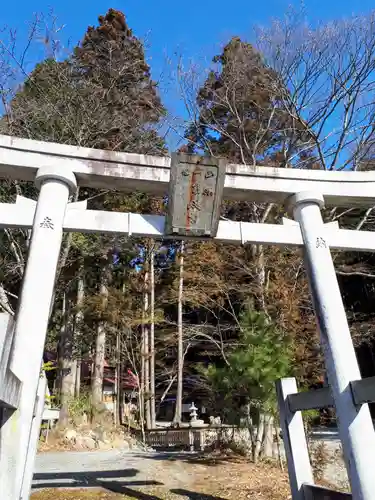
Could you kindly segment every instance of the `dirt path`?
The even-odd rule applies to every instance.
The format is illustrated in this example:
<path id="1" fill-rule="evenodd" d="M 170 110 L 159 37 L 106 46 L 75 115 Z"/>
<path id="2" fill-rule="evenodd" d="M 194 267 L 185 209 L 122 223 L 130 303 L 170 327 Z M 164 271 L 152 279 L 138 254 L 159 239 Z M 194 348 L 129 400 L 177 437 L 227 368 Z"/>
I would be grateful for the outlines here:
<path id="1" fill-rule="evenodd" d="M 185 453 L 176 454 L 132 452 L 119 450 L 108 450 L 110 451 L 42 453 L 37 456 L 33 488 L 62 487 L 91 487 L 111 483 L 111 489 L 121 491 L 121 484 L 139 486 L 164 485 L 169 488 L 177 488 L 191 484 L 192 477 L 186 470 L 185 459 L 191 458 L 191 454 Z"/>
<path id="2" fill-rule="evenodd" d="M 83 452 L 42 453 L 37 457 L 34 481 L 34 494 L 31 500 L 60 500 L 81 498 L 125 500 L 129 499 L 155 500 L 174 499 L 187 499 L 217 500 L 234 499 L 239 500 L 247 498 L 254 500 L 287 500 L 290 496 L 287 477 L 277 469 L 263 464 L 257 467 L 243 460 L 231 459 L 217 461 L 210 459 L 200 460 L 195 456 L 188 453 L 149 453 L 112 450 L 111 451 Z M 95 492 L 87 493 L 87 488 L 103 488 L 101 493 Z M 65 488 L 59 494 L 55 488 Z M 110 496 L 114 493 L 119 496 Z"/>

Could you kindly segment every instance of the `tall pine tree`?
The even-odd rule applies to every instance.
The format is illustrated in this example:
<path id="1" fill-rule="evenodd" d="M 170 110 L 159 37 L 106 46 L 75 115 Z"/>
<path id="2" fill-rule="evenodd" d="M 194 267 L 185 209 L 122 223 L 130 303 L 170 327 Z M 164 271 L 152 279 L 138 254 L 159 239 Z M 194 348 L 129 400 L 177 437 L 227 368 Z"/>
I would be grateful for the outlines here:
<path id="1" fill-rule="evenodd" d="M 122 12 L 111 9 L 105 15 L 99 17 L 98 26 L 88 28 L 82 41 L 64 62 L 48 59 L 38 64 L 9 104 L 7 115 L 3 116 L 0 126 L 1 133 L 38 140 L 49 141 L 110 150 L 125 151 L 134 153 L 165 154 L 166 150 L 163 139 L 157 131 L 166 112 L 161 102 L 156 83 L 152 79 L 142 43 L 133 35 Z M 119 286 L 119 280 L 113 278 L 114 267 L 113 258 L 122 265 L 130 266 L 130 256 L 134 257 L 135 245 L 119 238 L 95 236 L 69 235 L 64 242 L 64 260 L 57 291 L 56 309 L 62 304 L 59 298 L 60 290 L 69 288 L 76 292 L 77 284 L 74 276 L 77 261 L 84 263 L 86 280 L 84 305 L 93 301 L 109 311 L 112 307 L 110 302 L 115 293 L 108 298 L 108 287 Z M 156 203 L 148 197 L 141 194 L 98 193 L 91 190 L 80 190 L 79 198 L 92 198 L 90 208 L 104 208 L 112 210 L 147 211 Z M 95 373 L 93 383 L 95 399 L 100 399 L 104 365 L 104 348 L 109 314 L 99 308 L 88 307 L 90 322 L 98 333 L 96 341 L 92 338 L 92 344 L 96 344 Z M 61 374 L 62 398 L 66 402 L 65 392 L 70 392 L 71 383 L 65 376 L 73 359 L 73 341 L 65 342 L 64 337 L 71 332 L 64 322 L 64 315 L 56 314 L 61 321 L 60 345 L 70 346 L 61 350 L 65 359 L 62 364 L 65 368 Z M 9 199 L 9 193 L 24 193 L 23 186 L 8 186 L 4 188 Z M 125 267 L 122 271 L 126 281 L 135 278 Z M 21 247 L 25 247 L 24 235 L 18 233 L 13 236 L 18 239 Z M 131 283 L 125 286 L 122 279 L 121 287 L 131 288 Z M 71 325 L 75 322 L 69 317 L 66 322 Z M 15 280 L 8 275 L 7 281 Z M 16 279 L 20 282 L 18 269 Z"/>
<path id="2" fill-rule="evenodd" d="M 250 171 L 258 165 L 281 167 L 289 167 L 293 156 L 301 157 L 307 154 L 303 150 L 308 140 L 300 122 L 294 121 L 285 106 L 286 87 L 279 74 L 268 66 L 257 48 L 235 36 L 224 47 L 222 53 L 214 57 L 213 66 L 197 95 L 194 113 L 195 119 L 187 132 L 188 148 L 190 152 L 209 154 L 226 158 L 230 163 L 247 164 Z M 309 298 L 304 273 L 299 271 L 300 258 L 297 252 L 258 245 L 248 245 L 243 248 L 217 248 L 221 255 L 220 260 L 226 263 L 226 282 L 235 285 L 231 287 L 226 286 L 230 304 L 236 304 L 235 314 L 239 315 L 238 306 L 250 297 L 256 309 L 270 318 L 281 328 L 287 328 L 296 339 L 298 361 L 303 361 L 303 374 L 316 374 L 317 362 L 316 349 L 311 356 L 311 338 L 315 336 L 314 347 L 317 343 L 315 322 L 310 309 L 305 308 Z M 259 223 L 277 223 L 284 214 L 276 205 L 244 202 L 224 202 L 221 213 L 228 219 Z"/>
<path id="3" fill-rule="evenodd" d="M 232 162 L 254 165 L 258 164 L 282 163 L 284 167 L 297 145 L 297 135 L 301 140 L 301 135 L 298 131 L 298 124 L 293 123 L 284 106 L 285 87 L 278 74 L 266 65 L 260 53 L 250 44 L 237 37 L 233 37 L 224 48 L 222 53 L 213 58 L 214 66 L 200 90 L 196 100 L 198 120 L 192 124 L 187 134 L 190 151 L 202 150 L 227 158 Z"/>

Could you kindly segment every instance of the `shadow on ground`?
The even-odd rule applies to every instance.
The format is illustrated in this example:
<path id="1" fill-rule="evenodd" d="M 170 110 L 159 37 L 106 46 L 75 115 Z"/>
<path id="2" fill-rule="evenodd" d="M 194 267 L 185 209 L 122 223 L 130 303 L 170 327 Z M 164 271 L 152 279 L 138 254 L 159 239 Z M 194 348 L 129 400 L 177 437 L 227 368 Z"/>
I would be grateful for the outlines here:
<path id="1" fill-rule="evenodd" d="M 52 473 L 34 473 L 32 489 L 36 490 L 56 488 L 65 488 L 69 489 L 74 488 L 101 488 L 116 493 L 123 494 L 135 499 L 144 500 L 160 500 L 159 497 L 140 492 L 131 488 L 132 487 L 161 486 L 164 484 L 157 481 L 148 481 L 132 479 L 128 480 L 124 478 L 135 478 L 139 470 L 130 468 L 128 469 L 100 471 L 66 472 L 60 473 L 56 472 Z"/>
<path id="2" fill-rule="evenodd" d="M 216 496 L 203 494 L 190 491 L 182 489 L 171 489 L 170 492 L 179 495 L 187 497 L 190 500 L 225 500 L 224 498 Z"/>
<path id="3" fill-rule="evenodd" d="M 172 462 L 177 461 L 193 464 L 211 466 L 216 466 L 220 464 L 227 464 L 240 463 L 244 461 L 243 457 L 236 455 L 228 455 L 226 456 L 222 454 L 218 455 L 213 454 L 209 455 L 203 453 L 193 452 L 170 452 L 156 451 L 153 453 L 148 453 L 146 459 L 160 461 L 168 461 Z M 139 454 L 133 454 L 133 456 L 144 459 L 145 455 Z"/>
<path id="4" fill-rule="evenodd" d="M 123 469 L 121 470 L 99 471 L 93 471 L 54 473 L 38 473 L 34 474 L 34 481 L 32 488 L 34 491 L 46 489 L 52 489 L 56 488 L 63 489 L 70 489 L 99 488 L 125 495 L 130 498 L 141 500 L 162 500 L 161 497 L 139 491 L 132 488 L 133 487 L 163 486 L 163 482 L 136 480 L 135 479 L 123 480 L 126 478 L 134 478 L 139 471 L 136 469 Z M 183 489 L 170 489 L 171 493 L 185 497 L 191 500 L 226 500 L 221 497 L 194 492 Z"/>

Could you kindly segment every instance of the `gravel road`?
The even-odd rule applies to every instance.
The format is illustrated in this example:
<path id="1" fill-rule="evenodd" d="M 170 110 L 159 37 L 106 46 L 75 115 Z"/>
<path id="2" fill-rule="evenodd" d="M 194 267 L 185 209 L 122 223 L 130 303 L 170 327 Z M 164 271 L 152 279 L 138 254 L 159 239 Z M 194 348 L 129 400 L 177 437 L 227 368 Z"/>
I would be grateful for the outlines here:
<path id="1" fill-rule="evenodd" d="M 110 485 L 108 489 L 121 493 L 126 493 L 128 488 L 135 486 L 159 485 L 163 484 L 170 488 L 185 488 L 191 484 L 192 479 L 184 469 L 184 460 L 170 460 L 170 458 L 185 458 L 186 454 L 179 454 L 148 452 L 135 452 L 118 449 L 110 451 L 42 453 L 37 455 L 33 485 L 33 489 L 61 487 L 69 488 L 74 487 L 94 487 Z"/>
<path id="2" fill-rule="evenodd" d="M 169 488 L 188 488 L 193 482 L 194 478 L 187 470 L 184 460 L 189 457 L 191 453 L 155 452 L 147 452 L 117 449 L 106 451 L 43 453 L 37 454 L 33 485 L 33 489 L 61 487 L 67 488 L 86 487 L 106 487 L 114 492 L 127 493 L 134 486 L 156 486 L 162 484 Z M 323 441 L 326 449 L 331 459 L 325 469 L 324 478 L 333 485 L 341 487 L 347 484 L 347 477 L 340 451 L 340 443 L 335 435 L 317 437 L 313 440 L 312 447 Z"/>

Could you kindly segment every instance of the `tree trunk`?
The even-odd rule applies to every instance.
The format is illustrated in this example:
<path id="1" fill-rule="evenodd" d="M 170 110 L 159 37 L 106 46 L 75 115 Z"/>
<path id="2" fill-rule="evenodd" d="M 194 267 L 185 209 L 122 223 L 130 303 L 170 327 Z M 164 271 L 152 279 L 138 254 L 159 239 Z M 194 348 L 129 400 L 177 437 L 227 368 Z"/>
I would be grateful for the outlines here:
<path id="1" fill-rule="evenodd" d="M 102 320 L 98 325 L 97 330 L 95 354 L 92 381 L 92 403 L 94 408 L 102 402 L 104 369 L 105 357 L 106 333 L 106 325 Z M 108 268 L 103 269 L 102 282 L 100 288 L 100 294 L 102 298 L 102 306 L 104 310 L 106 306 L 108 298 L 108 291 L 107 282 Z"/>
<path id="2" fill-rule="evenodd" d="M 123 393 L 123 380 L 122 376 L 121 353 L 121 337 L 119 333 L 117 337 L 118 355 L 118 363 L 117 368 L 119 384 L 118 387 L 117 399 L 117 403 L 118 419 L 119 425 L 123 425 L 123 400 L 124 402 Z"/>
<path id="3" fill-rule="evenodd" d="M 253 451 L 253 457 L 254 463 L 257 463 L 260 457 L 260 456 L 262 449 L 264 431 L 265 417 L 264 413 L 260 411 L 258 427 L 257 430 L 255 448 Z"/>
<path id="4" fill-rule="evenodd" d="M 183 367 L 184 363 L 183 344 L 183 325 L 182 321 L 183 317 L 183 296 L 184 274 L 184 241 L 182 241 L 180 246 L 179 269 L 179 279 L 178 302 L 178 330 L 177 332 L 178 338 L 177 342 L 178 346 L 178 354 L 177 383 L 176 404 L 173 422 L 179 424 L 181 423 L 182 413 L 183 381 Z"/>
<path id="5" fill-rule="evenodd" d="M 251 414 L 251 404 L 247 403 L 245 407 L 245 412 L 246 426 L 248 430 L 251 444 L 252 453 L 254 454 L 255 450 L 256 442 L 256 437 L 254 429 L 254 427 Z"/>
<path id="6" fill-rule="evenodd" d="M 145 371 L 144 380 L 145 406 L 146 429 L 151 429 L 151 416 L 150 393 L 150 356 L 149 333 L 148 323 L 149 319 L 149 298 L 148 294 L 149 282 L 149 273 L 145 271 L 144 283 L 145 287 L 144 296 L 144 314 L 145 318 L 144 331 L 144 362 L 145 366 L 144 371 Z"/>
<path id="7" fill-rule="evenodd" d="M 82 348 L 82 336 L 81 329 L 84 319 L 83 315 L 84 289 L 84 282 L 83 275 L 84 271 L 83 264 L 81 264 L 79 272 L 77 287 L 77 310 L 75 320 L 75 339 L 78 344 L 77 365 L 76 372 L 75 395 L 77 398 L 80 394 L 81 378 Z"/>
<path id="8" fill-rule="evenodd" d="M 156 424 L 156 415 L 155 392 L 155 323 L 155 286 L 154 251 L 152 251 L 150 258 L 151 259 L 150 266 L 150 401 L 151 423 L 151 428 L 155 428 Z"/>
<path id="9" fill-rule="evenodd" d="M 104 371 L 105 353 L 106 334 L 105 329 L 105 325 L 101 322 L 97 328 L 96 344 L 95 351 L 95 356 L 93 369 L 92 384 L 92 402 L 94 407 L 98 405 L 102 402 L 103 384 Z"/>
<path id="10" fill-rule="evenodd" d="M 68 425 L 69 415 L 69 402 L 74 396 L 74 384 L 75 382 L 73 370 L 73 333 L 69 319 L 69 306 L 65 291 L 63 292 L 62 307 L 62 320 L 60 332 L 59 347 L 59 362 L 60 398 L 61 407 L 59 417 L 59 425 L 64 426 Z"/>
<path id="11" fill-rule="evenodd" d="M 140 382 L 138 390 L 139 394 L 139 409 L 140 423 L 144 428 L 145 412 L 145 365 L 146 367 L 145 358 L 145 321 L 144 306 L 142 312 L 141 338 L 141 373 Z"/>
<path id="12" fill-rule="evenodd" d="M 266 293 L 266 275 L 264 257 L 264 250 L 263 245 L 252 245 L 251 250 L 252 256 L 255 266 L 255 282 L 257 286 L 256 303 L 255 308 L 267 314 Z"/>
<path id="13" fill-rule="evenodd" d="M 81 379 L 81 359 L 78 359 L 76 360 L 77 364 L 76 376 L 75 387 L 75 397 L 78 398 L 80 397 Z"/>
<path id="14" fill-rule="evenodd" d="M 115 375 L 115 383 L 114 406 L 114 422 L 116 426 L 120 425 L 121 421 L 120 414 L 121 416 L 120 400 L 121 384 L 120 361 L 120 334 L 121 333 L 117 332 L 116 337 L 116 352 Z"/>
<path id="15" fill-rule="evenodd" d="M 169 392 L 177 377 L 177 375 L 174 375 L 170 380 L 166 388 L 160 398 L 158 406 L 156 413 L 156 417 L 159 414 L 161 406 Z"/>
<path id="16" fill-rule="evenodd" d="M 277 450 L 278 460 L 281 471 L 284 472 L 284 468 L 283 459 L 281 453 L 280 433 L 280 431 L 279 422 L 275 430 L 276 430 L 275 435 L 276 436 Z"/>
<path id="17" fill-rule="evenodd" d="M 71 375 L 72 373 L 72 391 L 71 389 L 72 394 L 72 398 L 76 397 L 75 396 L 75 392 L 77 380 L 77 359 L 73 359 L 72 362 Z"/>
<path id="18" fill-rule="evenodd" d="M 145 436 L 144 416 L 144 398 L 142 398 L 143 394 L 140 388 L 139 388 L 138 393 L 138 397 L 139 417 L 139 422 L 141 430 L 142 440 L 143 444 L 146 441 Z"/>
<path id="19" fill-rule="evenodd" d="M 264 435 L 264 456 L 267 458 L 272 458 L 274 453 L 273 454 L 274 445 L 273 447 L 274 425 L 274 419 L 272 415 L 267 415 L 265 420 Z"/>
<path id="20" fill-rule="evenodd" d="M 268 316 L 266 296 L 267 296 L 266 270 L 263 245 L 251 245 L 250 250 L 252 259 L 255 265 L 255 280 L 257 287 L 256 302 L 255 307 L 266 314 Z M 267 220 L 273 207 L 273 204 L 268 204 L 261 215 L 259 212 L 259 205 L 253 203 L 253 221 L 259 223 L 265 223 Z"/>

